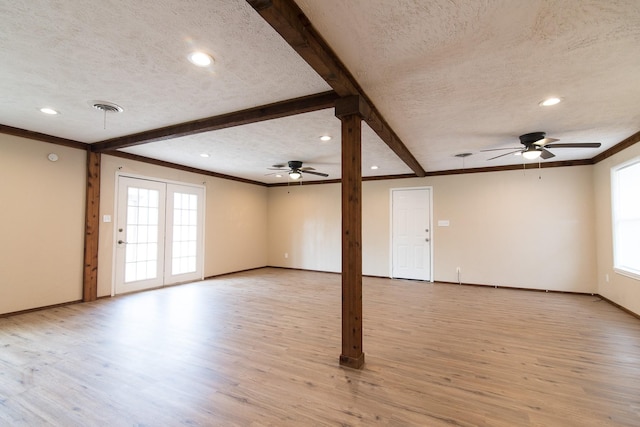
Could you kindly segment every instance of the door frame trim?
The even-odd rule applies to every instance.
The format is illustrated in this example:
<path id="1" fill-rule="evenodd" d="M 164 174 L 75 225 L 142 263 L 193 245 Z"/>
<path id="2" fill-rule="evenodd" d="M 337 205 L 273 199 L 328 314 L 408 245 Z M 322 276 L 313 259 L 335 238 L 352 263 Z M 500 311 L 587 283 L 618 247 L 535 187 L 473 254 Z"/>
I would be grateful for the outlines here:
<path id="1" fill-rule="evenodd" d="M 433 226 L 433 186 L 417 186 L 415 187 L 398 187 L 390 188 L 389 193 L 389 271 L 389 278 L 394 278 L 393 275 L 393 195 L 394 191 L 413 190 L 429 190 L 429 229 L 431 229 L 429 243 L 430 261 L 430 277 L 429 282 L 434 282 L 434 239 L 435 234 Z"/>
<path id="2" fill-rule="evenodd" d="M 205 181 L 200 184 L 161 178 L 132 173 L 120 170 L 116 170 L 115 174 L 114 189 L 114 212 L 112 215 L 113 230 L 111 243 L 112 247 L 111 297 L 115 296 L 117 268 L 116 262 L 117 238 L 117 229 L 116 225 L 117 221 L 119 190 L 119 181 L 120 177 L 125 177 L 150 181 L 161 182 L 161 183 L 195 187 L 203 189 L 203 204 L 202 245 L 201 250 L 203 259 L 202 276 L 201 281 L 205 276 L 205 272 L 206 256 L 205 252 L 206 242 L 206 200 L 207 190 Z"/>

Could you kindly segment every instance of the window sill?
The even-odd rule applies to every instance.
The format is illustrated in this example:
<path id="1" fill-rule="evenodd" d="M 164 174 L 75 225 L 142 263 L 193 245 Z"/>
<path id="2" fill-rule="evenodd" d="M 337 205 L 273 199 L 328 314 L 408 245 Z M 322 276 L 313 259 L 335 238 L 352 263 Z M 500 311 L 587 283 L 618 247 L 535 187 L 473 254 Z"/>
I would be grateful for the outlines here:
<path id="1" fill-rule="evenodd" d="M 633 271 L 632 271 L 617 267 L 614 267 L 614 272 L 621 275 L 640 281 L 640 273 Z"/>

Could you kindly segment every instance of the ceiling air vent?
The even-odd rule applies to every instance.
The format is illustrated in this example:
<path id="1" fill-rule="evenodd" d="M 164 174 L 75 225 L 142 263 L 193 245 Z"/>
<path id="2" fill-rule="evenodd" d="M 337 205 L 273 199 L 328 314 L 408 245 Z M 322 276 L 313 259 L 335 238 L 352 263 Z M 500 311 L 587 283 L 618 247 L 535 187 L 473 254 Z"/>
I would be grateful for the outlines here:
<path id="1" fill-rule="evenodd" d="M 90 101 L 89 104 L 94 108 L 103 112 L 104 114 L 104 121 L 103 126 L 106 130 L 106 121 L 107 113 L 119 113 L 123 112 L 123 108 L 118 105 L 117 104 L 105 101 Z"/>

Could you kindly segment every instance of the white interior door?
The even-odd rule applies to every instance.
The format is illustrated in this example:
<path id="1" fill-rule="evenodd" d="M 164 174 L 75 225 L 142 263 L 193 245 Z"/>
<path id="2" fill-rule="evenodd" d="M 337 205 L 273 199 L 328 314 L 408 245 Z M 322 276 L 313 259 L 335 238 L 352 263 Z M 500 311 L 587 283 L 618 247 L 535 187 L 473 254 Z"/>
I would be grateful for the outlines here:
<path id="1" fill-rule="evenodd" d="M 117 294 L 160 287 L 167 285 L 196 280 L 203 278 L 204 253 L 203 237 L 204 211 L 204 188 L 123 176 L 118 177 L 118 207 L 116 231 L 115 280 L 115 293 Z"/>
<path id="2" fill-rule="evenodd" d="M 124 293 L 163 286 L 164 281 L 164 246 L 166 184 L 160 182 L 120 176 L 118 180 L 118 209 L 116 229 L 116 270 L 115 289 L 116 293 Z"/>
<path id="3" fill-rule="evenodd" d="M 414 189 L 392 189 L 392 277 L 421 280 L 431 280 L 431 188 L 418 188 Z"/>

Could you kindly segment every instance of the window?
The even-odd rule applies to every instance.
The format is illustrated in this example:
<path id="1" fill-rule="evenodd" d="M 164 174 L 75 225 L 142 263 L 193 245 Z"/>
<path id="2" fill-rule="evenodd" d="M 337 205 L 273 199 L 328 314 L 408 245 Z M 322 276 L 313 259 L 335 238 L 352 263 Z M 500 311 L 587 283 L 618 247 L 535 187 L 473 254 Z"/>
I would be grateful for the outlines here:
<path id="1" fill-rule="evenodd" d="M 612 211 L 614 258 L 614 271 L 640 280 L 640 157 L 612 168 Z"/>

